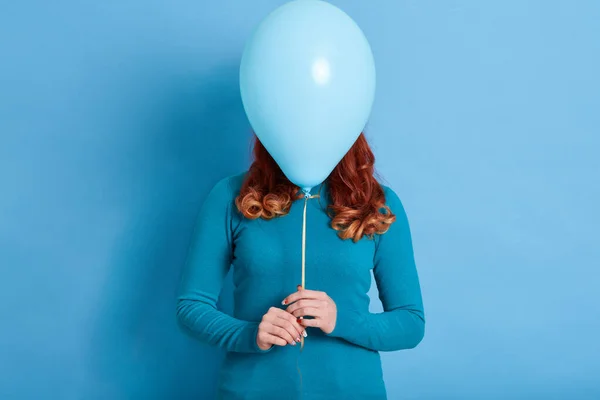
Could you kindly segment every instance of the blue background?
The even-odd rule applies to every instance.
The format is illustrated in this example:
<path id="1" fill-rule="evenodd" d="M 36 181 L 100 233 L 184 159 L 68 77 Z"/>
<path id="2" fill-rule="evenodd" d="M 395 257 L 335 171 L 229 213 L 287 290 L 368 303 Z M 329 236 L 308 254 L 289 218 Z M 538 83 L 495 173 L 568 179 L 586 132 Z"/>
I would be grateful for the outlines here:
<path id="1" fill-rule="evenodd" d="M 253 26 L 282 1 L 19 1 L 0 5 L 0 397 L 4 399 L 205 399 L 213 395 L 217 363 L 223 354 L 182 334 L 176 324 L 174 298 L 196 211 L 210 187 L 223 176 L 244 170 L 249 160 L 249 128 L 240 100 L 237 73 L 243 45 Z M 361 25 L 373 48 L 378 70 L 378 90 L 368 131 L 381 175 L 400 195 L 409 214 L 428 321 L 424 340 L 416 350 L 382 354 L 390 399 L 600 399 L 600 233 L 600 78 L 600 1 L 335 1 Z M 229 280 L 222 301 L 225 310 L 231 307 Z M 382 310 L 372 287 L 373 311 Z"/>

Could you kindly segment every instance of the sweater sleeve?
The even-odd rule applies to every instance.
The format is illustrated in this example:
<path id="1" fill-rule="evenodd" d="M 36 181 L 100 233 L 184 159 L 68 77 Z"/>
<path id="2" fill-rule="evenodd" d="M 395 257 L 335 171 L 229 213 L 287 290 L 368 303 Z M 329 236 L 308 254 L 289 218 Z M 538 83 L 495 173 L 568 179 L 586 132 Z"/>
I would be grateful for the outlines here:
<path id="1" fill-rule="evenodd" d="M 358 345 L 377 351 L 391 351 L 414 348 L 419 344 L 424 336 L 425 320 L 420 285 L 414 258 L 411 235 L 408 220 L 403 205 L 395 192 L 386 186 L 384 188 L 387 204 L 397 219 L 384 234 L 375 236 L 375 247 L 373 272 L 384 311 L 380 313 L 365 312 L 346 308 L 342 305 L 337 305 L 337 315 L 335 328 L 328 336 L 339 337 Z"/>
<path id="2" fill-rule="evenodd" d="M 264 353 L 273 349 L 263 350 L 257 346 L 256 340 L 259 322 L 237 319 L 217 309 L 217 303 L 224 280 L 230 268 L 233 256 L 232 235 L 239 218 L 233 214 L 238 211 L 233 204 L 234 195 L 229 182 L 229 178 L 225 178 L 214 186 L 200 208 L 188 253 L 177 300 L 177 320 L 196 337 L 207 344 L 220 347 L 228 351 L 251 353 Z"/>

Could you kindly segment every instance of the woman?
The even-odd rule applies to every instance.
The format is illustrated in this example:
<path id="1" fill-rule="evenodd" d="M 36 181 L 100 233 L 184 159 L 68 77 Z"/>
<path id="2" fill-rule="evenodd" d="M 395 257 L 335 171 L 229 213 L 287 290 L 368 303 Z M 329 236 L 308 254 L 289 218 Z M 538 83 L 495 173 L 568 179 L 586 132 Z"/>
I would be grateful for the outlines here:
<path id="1" fill-rule="evenodd" d="M 393 190 L 377 182 L 374 176 L 374 156 L 362 133 L 325 182 L 311 191 L 311 198 L 303 200 L 305 194 L 288 180 L 256 137 L 254 148 L 254 160 L 248 172 L 225 178 L 215 185 L 200 210 L 178 301 L 178 320 L 204 342 L 222 347 L 227 353 L 219 374 L 218 399 L 304 399 L 386 399 L 379 352 L 413 348 L 423 339 L 425 322 L 420 286 L 414 259 L 409 225 L 401 202 Z M 216 308 L 222 284 L 231 264 L 234 268 L 234 316 L 226 314 Z M 384 312 L 369 313 L 369 292 L 373 270 Z M 306 288 L 301 288 L 301 242 L 305 200 L 306 202 Z M 304 347 L 300 350 L 301 335 L 306 338 Z"/>

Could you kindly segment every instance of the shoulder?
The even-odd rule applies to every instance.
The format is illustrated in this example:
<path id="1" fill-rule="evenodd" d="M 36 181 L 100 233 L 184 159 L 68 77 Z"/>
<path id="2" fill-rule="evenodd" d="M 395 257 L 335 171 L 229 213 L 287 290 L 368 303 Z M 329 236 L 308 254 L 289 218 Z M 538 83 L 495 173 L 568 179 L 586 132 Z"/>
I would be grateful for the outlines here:
<path id="1" fill-rule="evenodd" d="M 247 172 L 243 172 L 223 177 L 214 184 L 205 198 L 200 209 L 198 216 L 199 219 L 209 221 L 213 223 L 224 217 L 227 222 L 226 226 L 229 232 L 234 232 L 242 221 L 242 214 L 238 212 L 237 208 L 235 204 L 235 199 L 239 193 L 240 189 Z"/>
<path id="2" fill-rule="evenodd" d="M 410 237 L 410 229 L 408 217 L 404 205 L 399 196 L 398 193 L 389 186 L 380 183 L 384 193 L 385 199 L 385 203 L 390 209 L 391 213 L 395 215 L 395 220 L 391 224 L 388 230 L 383 235 L 391 236 L 393 237 L 399 235 L 403 237 L 405 236 Z M 376 235 L 375 237 L 377 240 L 380 235 Z"/>
<path id="3" fill-rule="evenodd" d="M 229 175 L 222 178 L 215 183 L 209 193 L 208 198 L 212 200 L 227 202 L 233 201 L 238 195 L 246 175 L 248 171 L 245 171 L 240 173 Z"/>
<path id="4" fill-rule="evenodd" d="M 397 214 L 399 213 L 402 214 L 405 212 L 403 204 L 398 194 L 391 187 L 384 184 L 383 185 L 380 181 L 380 185 L 383 191 L 385 199 L 385 203 L 390 209 L 392 213 Z"/>

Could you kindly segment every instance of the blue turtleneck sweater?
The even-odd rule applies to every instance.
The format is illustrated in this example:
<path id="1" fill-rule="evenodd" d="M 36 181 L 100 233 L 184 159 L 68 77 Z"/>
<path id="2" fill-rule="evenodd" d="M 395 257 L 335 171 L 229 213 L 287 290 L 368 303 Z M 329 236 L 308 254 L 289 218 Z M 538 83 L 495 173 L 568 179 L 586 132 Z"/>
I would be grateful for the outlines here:
<path id="1" fill-rule="evenodd" d="M 307 203 L 305 289 L 325 291 L 337 305 L 336 325 L 331 333 L 326 334 L 318 328 L 308 327 L 303 350 L 300 345 L 273 346 L 267 350 L 259 349 L 256 339 L 259 322 L 270 307 L 286 308 L 280 302 L 301 284 L 301 249 L 303 200 L 295 200 L 288 215 L 269 220 L 248 220 L 238 211 L 233 201 L 239 192 L 245 173 L 223 178 L 212 189 L 199 212 L 178 299 L 177 314 L 179 321 L 204 342 L 226 349 L 226 356 L 219 370 L 217 398 L 228 400 L 246 400 L 387 399 L 379 352 L 413 348 L 423 339 L 425 322 L 420 286 L 414 259 L 409 224 L 401 201 L 393 190 L 382 184 L 387 204 L 396 216 L 396 220 L 385 234 L 377 235 L 372 239 L 364 237 L 356 243 L 339 238 L 331 227 L 325 206 L 330 202 L 326 183 L 312 189 L 311 194 L 320 192 L 321 197 L 309 199 Z M 219 310 L 217 304 L 223 281 L 232 266 L 234 283 L 234 312 L 231 316 Z M 371 285 L 371 272 L 375 279 L 384 312 L 370 313 L 368 292 Z"/>

